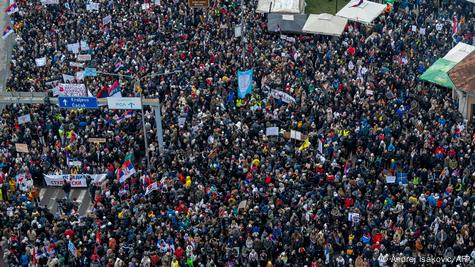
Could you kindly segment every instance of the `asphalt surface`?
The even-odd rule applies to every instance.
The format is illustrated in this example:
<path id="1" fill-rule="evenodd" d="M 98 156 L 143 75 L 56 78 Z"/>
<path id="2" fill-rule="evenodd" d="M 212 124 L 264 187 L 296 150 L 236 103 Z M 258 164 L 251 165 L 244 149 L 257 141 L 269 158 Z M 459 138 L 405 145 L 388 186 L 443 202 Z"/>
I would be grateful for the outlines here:
<path id="1" fill-rule="evenodd" d="M 15 41 L 16 34 L 14 33 L 8 36 L 6 40 L 0 39 L 0 93 L 4 91 L 6 87 L 6 83 L 8 78 L 10 74 L 10 65 L 13 45 Z M 0 0 L 0 7 L 1 13 L 0 28 L 2 33 L 6 26 L 10 24 L 10 16 L 3 11 L 9 6 L 9 0 Z M 0 112 L 2 111 L 4 106 L 0 104 Z"/>
<path id="2" fill-rule="evenodd" d="M 54 214 L 61 211 L 58 207 L 58 201 L 64 199 L 65 195 L 64 191 L 60 188 L 46 187 L 48 188 L 40 188 L 40 206 L 48 208 L 48 210 Z M 87 212 L 92 206 L 91 198 L 89 193 L 87 189 L 72 189 L 70 193 L 70 199 L 78 205 L 79 209 L 78 213 L 82 216 L 85 216 Z"/>

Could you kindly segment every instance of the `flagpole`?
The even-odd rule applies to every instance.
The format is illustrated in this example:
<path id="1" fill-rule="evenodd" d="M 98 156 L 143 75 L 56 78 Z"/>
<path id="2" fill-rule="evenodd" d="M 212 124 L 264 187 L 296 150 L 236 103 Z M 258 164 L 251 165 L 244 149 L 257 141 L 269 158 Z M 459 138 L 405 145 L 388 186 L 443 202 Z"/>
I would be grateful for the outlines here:
<path id="1" fill-rule="evenodd" d="M 242 32 L 241 39 L 242 53 L 241 58 L 242 56 L 242 68 L 244 71 L 245 67 L 245 42 L 246 44 L 245 35 L 245 29 L 246 31 L 244 12 L 244 0 L 241 0 L 241 18 Z"/>

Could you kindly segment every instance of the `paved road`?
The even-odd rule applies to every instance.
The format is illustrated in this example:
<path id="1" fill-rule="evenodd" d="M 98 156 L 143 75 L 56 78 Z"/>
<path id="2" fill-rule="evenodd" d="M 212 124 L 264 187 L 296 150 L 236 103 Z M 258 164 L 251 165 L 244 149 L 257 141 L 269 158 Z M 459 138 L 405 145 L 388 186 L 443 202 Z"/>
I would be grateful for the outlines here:
<path id="1" fill-rule="evenodd" d="M 55 215 L 58 210 L 58 200 L 62 200 L 65 196 L 64 191 L 60 188 L 46 187 L 48 188 L 40 188 L 40 206 L 49 208 L 47 209 Z M 79 214 L 82 216 L 86 215 L 87 212 L 92 206 L 90 195 L 87 189 L 72 189 L 70 195 L 70 199 L 74 201 L 78 204 L 79 208 Z"/>
<path id="2" fill-rule="evenodd" d="M 5 40 L 0 39 L 0 93 L 5 90 L 6 86 L 6 82 L 10 74 L 10 65 L 13 45 L 16 37 L 15 33 L 11 35 Z M 1 16 L 0 23 L 0 29 L 2 34 L 5 26 L 10 24 L 10 17 L 3 11 L 9 6 L 9 0 L 0 0 L 0 12 Z M 2 111 L 4 106 L 0 104 L 0 112 Z"/>

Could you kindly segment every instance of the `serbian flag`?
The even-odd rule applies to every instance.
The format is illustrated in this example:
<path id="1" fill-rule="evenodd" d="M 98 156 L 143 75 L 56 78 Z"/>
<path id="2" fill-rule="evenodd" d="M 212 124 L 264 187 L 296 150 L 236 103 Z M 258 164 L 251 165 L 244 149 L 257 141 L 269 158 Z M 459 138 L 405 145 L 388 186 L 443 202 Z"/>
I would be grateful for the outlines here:
<path id="1" fill-rule="evenodd" d="M 119 83 L 116 81 L 109 87 L 108 92 L 108 96 L 111 97 L 122 97 Z"/>
<path id="2" fill-rule="evenodd" d="M 346 162 L 344 166 L 344 172 L 343 170 L 344 175 L 347 175 L 349 173 L 350 169 L 350 163 L 348 162 Z"/>
<path id="3" fill-rule="evenodd" d="M 114 72 L 117 72 L 118 71 L 124 66 L 122 61 L 120 60 L 114 64 L 115 70 L 114 68 Z"/>
<path id="4" fill-rule="evenodd" d="M 105 86 L 98 92 L 96 97 L 99 98 L 104 98 L 109 97 L 108 88 L 109 90 L 108 86 Z"/>
<path id="5" fill-rule="evenodd" d="M 14 3 L 13 3 L 9 6 L 6 8 L 5 12 L 9 15 L 13 14 L 19 11 L 19 9 L 15 1 Z"/>
<path id="6" fill-rule="evenodd" d="M 355 5 L 352 5 L 352 7 L 356 7 L 360 6 L 363 2 L 363 0 L 359 0 Z"/>
<path id="7" fill-rule="evenodd" d="M 153 182 L 155 183 L 152 183 L 146 187 L 146 189 L 145 196 L 156 190 L 158 190 L 159 187 L 157 182 Z"/>
<path id="8" fill-rule="evenodd" d="M 453 19 L 453 34 L 456 34 L 457 32 L 458 25 L 458 21 L 457 16 L 454 16 Z"/>
<path id="9" fill-rule="evenodd" d="M 123 163 L 123 164 L 118 170 L 117 174 L 117 178 L 118 178 L 120 183 L 121 183 L 125 182 L 128 178 L 134 174 L 135 174 L 136 171 L 133 165 L 130 160 L 128 160 Z"/>
<path id="10" fill-rule="evenodd" d="M 129 110 L 125 112 L 124 111 L 123 117 L 126 118 L 131 118 L 135 114 L 133 110 Z"/>
<path id="11" fill-rule="evenodd" d="M 2 39 L 4 39 L 4 40 L 10 35 L 15 32 L 14 31 L 11 27 L 12 26 L 7 25 L 9 26 L 6 26 L 2 35 Z"/>

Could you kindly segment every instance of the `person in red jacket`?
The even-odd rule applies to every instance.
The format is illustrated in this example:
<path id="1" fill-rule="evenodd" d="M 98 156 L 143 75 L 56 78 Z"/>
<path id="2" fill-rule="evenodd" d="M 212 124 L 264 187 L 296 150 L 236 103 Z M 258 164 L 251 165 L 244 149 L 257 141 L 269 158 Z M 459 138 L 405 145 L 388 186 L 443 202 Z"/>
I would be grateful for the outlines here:
<path id="1" fill-rule="evenodd" d="M 184 256 L 185 251 L 180 245 L 177 249 L 176 247 L 175 254 L 175 255 L 180 262 L 183 258 L 183 254 Z"/>

